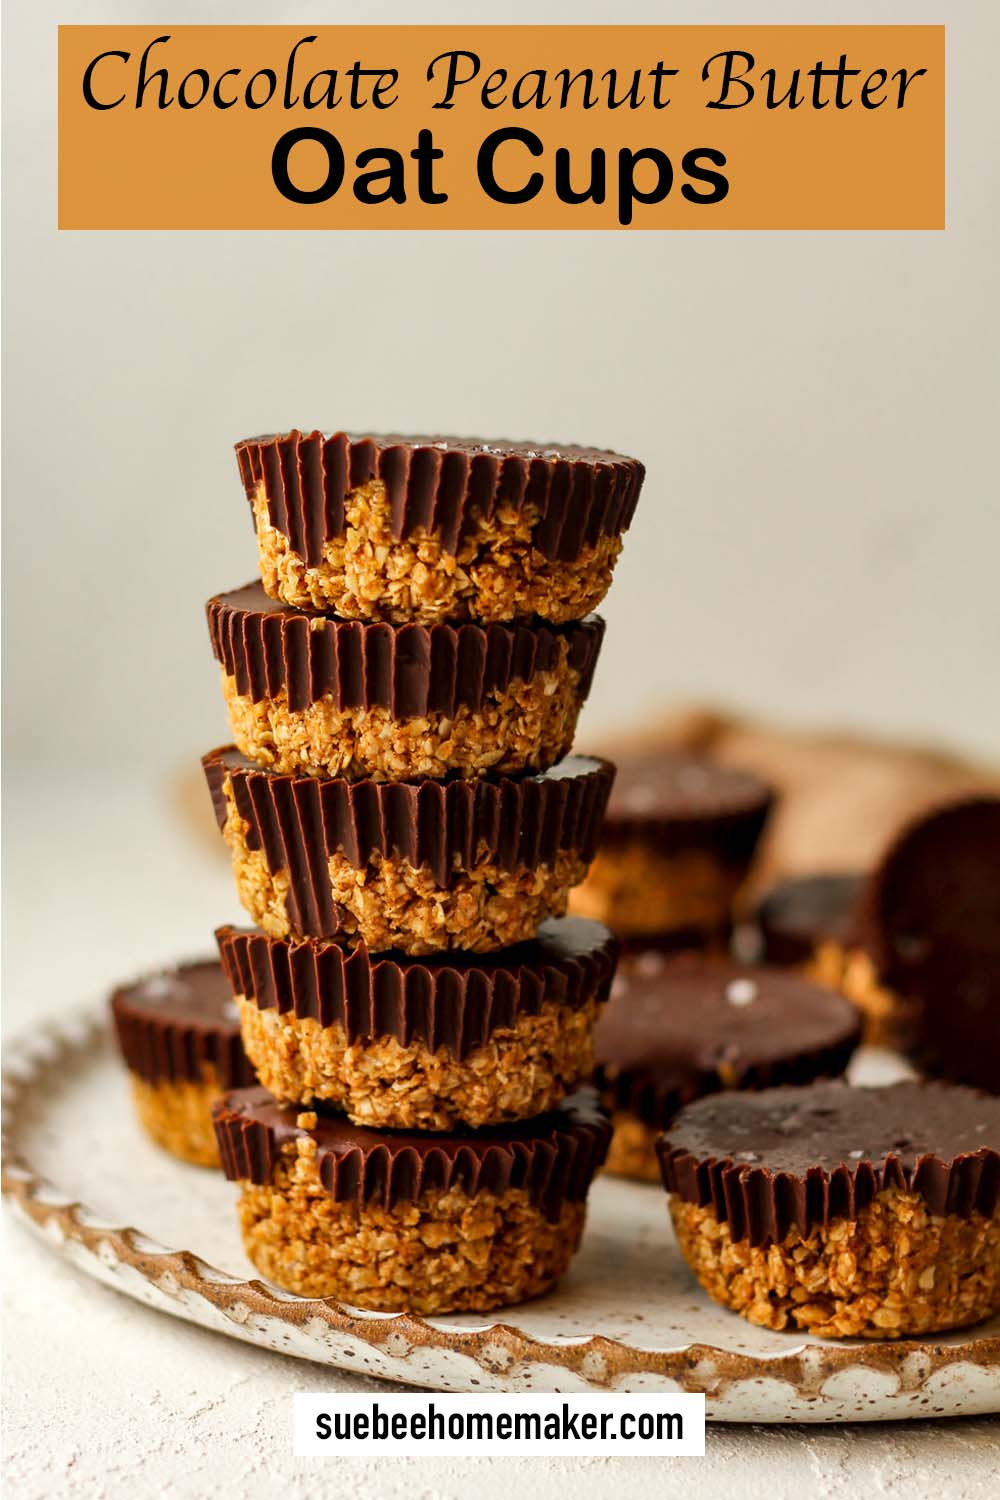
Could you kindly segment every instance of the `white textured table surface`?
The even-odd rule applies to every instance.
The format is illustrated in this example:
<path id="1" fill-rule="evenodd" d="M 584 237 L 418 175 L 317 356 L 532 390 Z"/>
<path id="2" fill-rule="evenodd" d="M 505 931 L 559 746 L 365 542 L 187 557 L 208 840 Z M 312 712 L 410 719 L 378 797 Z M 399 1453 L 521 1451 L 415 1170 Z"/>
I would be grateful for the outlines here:
<path id="1" fill-rule="evenodd" d="M 952 1500 L 992 1495 L 1000 1443 L 1000 1422 L 990 1420 L 845 1428 L 710 1428 L 706 1459 L 687 1462 L 646 1459 L 528 1460 L 294 1460 L 291 1455 L 291 1393 L 309 1389 L 385 1389 L 363 1379 L 288 1360 L 159 1315 L 76 1274 L 5 1217 L 4 1335 L 5 1479 L 16 1500 L 166 1496 L 253 1500 L 257 1497 L 437 1500 L 505 1500 L 512 1486 L 529 1484 L 543 1498 L 573 1490 L 581 1497 L 685 1494 L 693 1500 L 738 1491 L 747 1499 L 807 1493 L 824 1497 L 946 1495 Z M 5 1030 L 11 1035 L 88 998 L 124 976 L 172 958 L 210 951 L 213 926 L 238 914 L 225 863 L 212 857 L 149 782 L 88 779 L 75 795 L 54 795 L 51 778 L 10 776 L 7 788 Z M 57 847 L 62 885 L 53 885 Z"/>

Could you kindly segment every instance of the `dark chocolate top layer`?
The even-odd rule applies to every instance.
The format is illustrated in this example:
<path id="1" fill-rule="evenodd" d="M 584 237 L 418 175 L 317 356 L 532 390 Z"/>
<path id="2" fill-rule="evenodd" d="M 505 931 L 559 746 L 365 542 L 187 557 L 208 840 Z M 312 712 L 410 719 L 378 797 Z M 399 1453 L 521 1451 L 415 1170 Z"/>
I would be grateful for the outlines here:
<path id="1" fill-rule="evenodd" d="M 885 1188 L 919 1192 L 935 1215 L 994 1214 L 1000 1202 L 1000 1100 L 957 1086 L 907 1082 L 879 1088 L 852 1088 L 840 1082 L 823 1082 L 804 1088 L 785 1088 L 756 1093 L 724 1093 L 696 1102 L 682 1111 L 658 1145 L 665 1186 L 685 1200 L 709 1207 L 730 1225 L 733 1236 L 757 1244 L 782 1239 L 793 1225 L 803 1232 L 841 1218 L 854 1218 Z"/>
<path id="2" fill-rule="evenodd" d="M 214 654 L 228 675 L 235 678 L 237 691 L 257 703 L 286 691 L 289 710 L 298 711 L 329 695 L 337 709 L 381 707 L 399 720 L 433 713 L 451 716 L 459 706 L 478 711 L 489 697 L 558 667 L 563 659 L 578 676 L 581 702 L 589 692 L 604 632 L 604 622 L 597 614 L 563 628 L 545 624 L 394 625 L 341 620 L 331 615 L 307 614 L 269 599 L 259 581 L 209 600 L 206 610 Z"/>
<path id="3" fill-rule="evenodd" d="M 185 1080 L 202 1083 L 206 1064 L 214 1068 L 224 1089 L 239 1087 L 255 1082 L 255 1075 L 242 1049 L 238 1018 L 229 983 L 217 959 L 189 963 L 149 975 L 114 992 L 110 1001 L 119 1047 L 127 1067 L 148 1082 Z"/>
<path id="4" fill-rule="evenodd" d="M 606 1001 L 615 967 L 616 945 L 611 933 L 599 923 L 579 918 L 562 918 L 543 923 L 536 940 L 481 957 L 460 955 L 442 960 L 371 954 L 363 943 L 350 950 L 335 943 L 312 940 L 284 942 L 255 931 L 223 927 L 215 933 L 232 992 L 256 1001 L 257 1007 L 317 1020 L 322 1026 L 341 1025 L 349 1043 L 391 1036 L 405 1046 L 417 1040 L 433 1051 L 443 1047 L 462 1060 L 484 1044 L 495 1030 L 513 1027 L 521 1016 L 537 1015 L 546 1002 L 577 1009 L 591 999 Z"/>
<path id="5" fill-rule="evenodd" d="M 424 1194 L 459 1187 L 471 1196 L 483 1191 L 500 1195 L 511 1189 L 526 1189 L 533 1203 L 552 1221 L 558 1220 L 563 1203 L 584 1201 L 594 1175 L 606 1157 L 611 1125 L 597 1104 L 593 1090 L 582 1090 L 553 1111 L 530 1121 L 468 1133 L 429 1134 L 365 1129 L 331 1113 L 317 1114 L 317 1125 L 306 1130 L 297 1124 L 299 1110 L 278 1105 L 262 1087 L 229 1094 L 215 1105 L 214 1116 L 223 1170 L 228 1178 L 262 1184 L 270 1182 L 283 1146 L 307 1134 L 317 1142 L 317 1166 L 323 1184 L 335 1202 L 375 1203 L 388 1208 L 402 1202 L 415 1202 Z"/>
<path id="6" fill-rule="evenodd" d="M 461 538 L 502 507 L 534 510 L 539 518 L 532 531 L 532 545 L 551 560 L 571 561 L 602 535 L 624 533 L 631 521 L 645 474 L 639 461 L 610 451 L 566 445 L 431 436 L 308 434 L 296 431 L 241 440 L 236 446 L 241 478 L 249 500 L 263 483 L 271 524 L 288 538 L 290 545 L 312 567 L 322 561 L 324 542 L 345 532 L 345 500 L 351 491 L 376 478 L 385 483 L 394 537 L 403 538 L 420 528 L 439 533 L 446 548 L 456 553 Z"/>
<path id="7" fill-rule="evenodd" d="M 726 767 L 706 759 L 663 750 L 624 757 L 620 762 L 605 826 L 605 841 L 649 841 L 667 855 L 676 849 L 703 848 L 740 863 L 749 862 L 775 798 L 771 788 L 751 774 Z"/>
<path id="8" fill-rule="evenodd" d="M 770 963 L 793 965 L 808 962 L 819 944 L 833 942 L 844 948 L 854 947 L 858 943 L 856 914 L 866 878 L 859 874 L 818 874 L 786 880 L 774 887 L 761 901 L 756 914 L 756 921 L 763 943 L 764 958 Z"/>
<path id="9" fill-rule="evenodd" d="M 689 955 L 666 957 L 652 950 L 624 961 L 614 982 L 611 999 L 599 1021 L 594 1044 L 600 1074 L 618 1109 L 628 1110 L 653 1127 L 663 1127 L 683 1102 L 723 1087 L 759 1089 L 841 1074 L 859 1043 L 861 1027 L 857 1009 L 841 995 L 811 983 L 786 970 L 736 964 Z"/>
<path id="10" fill-rule="evenodd" d="M 224 786 L 228 777 L 237 813 L 248 824 L 247 843 L 252 850 L 262 849 L 270 872 L 289 870 L 288 914 L 296 931 L 317 937 L 335 937 L 340 925 L 327 870 L 330 856 L 339 852 L 358 869 L 376 855 L 400 857 L 416 868 L 426 866 L 443 889 L 483 854 L 505 872 L 551 866 L 560 852 L 574 852 L 586 863 L 593 858 L 614 773 L 610 762 L 570 755 L 542 774 L 414 782 L 349 781 L 261 771 L 232 747 L 222 747 L 202 758 L 220 829 L 226 824 L 227 808 Z"/>
<path id="11" fill-rule="evenodd" d="M 863 940 L 882 982 L 908 1000 L 918 1001 L 915 1045 L 925 1067 L 952 1080 L 1000 1092 L 1000 797 L 983 795 L 935 809 L 903 830 L 882 858 L 869 883 L 859 913 Z"/>

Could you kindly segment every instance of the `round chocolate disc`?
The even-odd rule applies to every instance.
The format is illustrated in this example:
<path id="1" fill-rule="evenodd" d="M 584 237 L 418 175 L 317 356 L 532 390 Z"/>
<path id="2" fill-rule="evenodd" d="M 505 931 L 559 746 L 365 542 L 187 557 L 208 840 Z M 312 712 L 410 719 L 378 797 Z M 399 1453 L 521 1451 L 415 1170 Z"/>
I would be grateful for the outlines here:
<path id="1" fill-rule="evenodd" d="M 772 888 L 760 903 L 756 915 L 756 922 L 763 944 L 763 957 L 767 962 L 785 965 L 806 963 L 820 944 L 832 941 L 845 949 L 855 944 L 856 909 L 864 884 L 864 877 L 858 874 L 816 874 L 787 880 Z"/>
<path id="2" fill-rule="evenodd" d="M 255 1074 L 243 1052 L 237 1008 L 233 1000 L 232 991 L 219 960 L 197 961 L 152 973 L 131 984 L 117 988 L 110 1000 L 119 1046 L 128 1069 L 149 1081 L 183 1079 L 203 1083 L 206 1063 L 215 1069 L 221 1088 L 239 1087 L 255 1082 Z"/>
<path id="3" fill-rule="evenodd" d="M 556 1219 L 564 1201 L 581 1201 L 606 1154 L 612 1130 L 592 1088 L 578 1091 L 554 1110 L 536 1119 L 462 1133 L 425 1133 L 372 1129 L 354 1125 L 341 1115 L 315 1108 L 304 1115 L 297 1107 L 279 1105 L 265 1089 L 258 1087 L 230 1092 L 214 1106 L 215 1126 L 224 1173 L 231 1179 L 268 1183 L 283 1145 L 306 1134 L 317 1142 L 316 1165 L 325 1188 L 336 1201 L 377 1202 L 387 1207 L 417 1200 L 423 1192 L 461 1186 L 470 1196 L 482 1190 L 500 1195 L 509 1188 L 524 1188 L 551 1219 Z"/>
<path id="4" fill-rule="evenodd" d="M 666 838 L 672 842 L 727 851 L 731 845 L 734 858 L 750 858 L 773 801 L 773 790 L 754 775 L 701 758 L 670 751 L 658 751 L 620 758 L 605 825 L 605 837 Z"/>
<path id="5" fill-rule="evenodd" d="M 601 1076 L 621 1107 L 629 1109 L 652 1126 L 663 1126 L 681 1101 L 723 1087 L 764 1089 L 779 1082 L 797 1083 L 842 1073 L 860 1040 L 860 1020 L 856 1008 L 842 996 L 786 970 L 738 964 L 686 955 L 671 957 L 652 951 L 632 957 L 620 968 L 596 1030 L 595 1049 Z"/>
<path id="6" fill-rule="evenodd" d="M 842 1217 L 853 1218 L 882 1191 L 891 1188 L 919 1192 L 934 1214 L 993 1214 L 1000 1199 L 1000 1100 L 956 1085 L 908 1082 L 875 1088 L 857 1088 L 835 1081 L 752 1093 L 726 1093 L 699 1100 L 682 1111 L 658 1146 L 665 1185 L 688 1201 L 712 1205 L 719 1217 L 729 1221 L 736 1238 L 780 1239 L 793 1223 L 801 1230 Z"/>
<path id="7" fill-rule="evenodd" d="M 1000 796 L 970 798 L 936 810 L 910 824 L 892 844 L 871 879 L 861 911 L 862 937 L 882 983 L 918 1005 L 915 1048 L 926 1068 L 949 1079 L 1000 1092 Z"/>
<path id="8" fill-rule="evenodd" d="M 244 439 L 235 445 L 241 478 L 250 502 L 262 488 L 272 518 L 311 567 L 321 563 L 325 541 L 345 531 L 345 501 L 349 492 L 376 479 L 384 483 L 394 538 L 413 535 L 416 530 L 439 534 L 448 549 L 502 507 L 533 512 L 532 547 L 548 559 L 573 560 L 600 535 L 620 535 L 630 525 L 646 471 L 639 461 L 610 451 L 567 444 L 429 435 L 365 434 L 295 430 Z"/>
<path id="9" fill-rule="evenodd" d="M 457 1058 L 467 1058 L 496 1031 L 515 1027 L 521 1016 L 537 1015 L 548 1001 L 570 1009 L 606 999 L 615 969 L 617 945 L 609 930 L 595 921 L 567 916 L 543 922 L 534 940 L 485 955 L 448 954 L 441 958 L 409 958 L 396 954 L 371 954 L 362 941 L 349 948 L 335 942 L 311 939 L 288 942 L 257 931 L 224 926 L 216 931 L 220 954 L 233 994 L 254 1000 L 258 1007 L 341 1027 L 349 1045 L 391 1035 L 404 1047 L 420 1041 L 432 1051 L 444 1048 Z"/>
<path id="10" fill-rule="evenodd" d="M 214 655 L 241 694 L 256 702 L 287 692 L 289 710 L 299 711 L 328 697 L 337 710 L 383 708 L 400 720 L 430 714 L 453 715 L 459 706 L 478 711 L 493 695 L 557 667 L 566 653 L 566 666 L 576 674 L 581 701 L 589 691 L 604 632 L 604 620 L 594 614 L 566 626 L 541 623 L 394 625 L 305 613 L 268 597 L 259 581 L 208 600 L 206 611 Z"/>

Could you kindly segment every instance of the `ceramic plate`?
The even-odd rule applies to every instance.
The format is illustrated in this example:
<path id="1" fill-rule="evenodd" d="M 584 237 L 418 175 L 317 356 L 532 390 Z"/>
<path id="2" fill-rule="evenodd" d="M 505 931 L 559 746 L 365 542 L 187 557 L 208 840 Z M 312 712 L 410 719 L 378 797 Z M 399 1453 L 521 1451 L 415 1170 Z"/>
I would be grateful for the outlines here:
<path id="1" fill-rule="evenodd" d="M 100 1281 L 167 1313 L 292 1356 L 437 1390 L 704 1391 L 709 1419 L 742 1422 L 874 1420 L 1000 1411 L 1000 1319 L 932 1342 L 832 1343 L 756 1329 L 711 1303 L 692 1281 L 674 1244 L 661 1191 L 605 1177 L 592 1192 L 586 1237 L 570 1274 L 554 1294 L 506 1312 L 500 1322 L 464 1315 L 432 1319 L 364 1313 L 329 1300 L 307 1300 L 283 1293 L 253 1277 L 237 1234 L 234 1187 L 216 1173 L 181 1164 L 146 1141 L 132 1114 L 128 1083 L 115 1056 L 102 1012 L 14 1047 L 6 1063 L 3 1192 L 19 1217 L 63 1256 Z M 886 1061 L 870 1054 L 860 1065 L 870 1082 L 886 1072 Z"/>

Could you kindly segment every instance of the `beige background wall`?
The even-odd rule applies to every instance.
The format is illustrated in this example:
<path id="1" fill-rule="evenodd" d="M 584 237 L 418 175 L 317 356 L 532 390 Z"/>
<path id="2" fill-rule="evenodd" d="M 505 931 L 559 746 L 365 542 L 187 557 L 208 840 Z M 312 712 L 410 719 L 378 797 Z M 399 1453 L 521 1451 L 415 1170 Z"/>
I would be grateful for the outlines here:
<path id="1" fill-rule="evenodd" d="M 719 699 L 797 722 L 840 722 L 926 736 L 987 752 L 1000 750 L 1000 498 L 996 479 L 998 306 L 995 63 L 1000 45 L 1000 8 L 991 0 L 746 3 L 460 3 L 137 3 L 12 0 L 8 6 L 7 193 L 6 652 L 8 770 L 45 758 L 66 766 L 123 761 L 140 777 L 181 764 L 225 734 L 200 606 L 211 592 L 243 582 L 255 569 L 249 522 L 230 448 L 235 437 L 292 424 L 537 436 L 613 445 L 647 460 L 648 482 L 607 609 L 610 631 L 587 722 L 593 734 L 677 695 Z M 945 234 L 58 234 L 55 227 L 55 21 L 497 21 L 941 21 L 950 25 L 949 228 Z"/>

